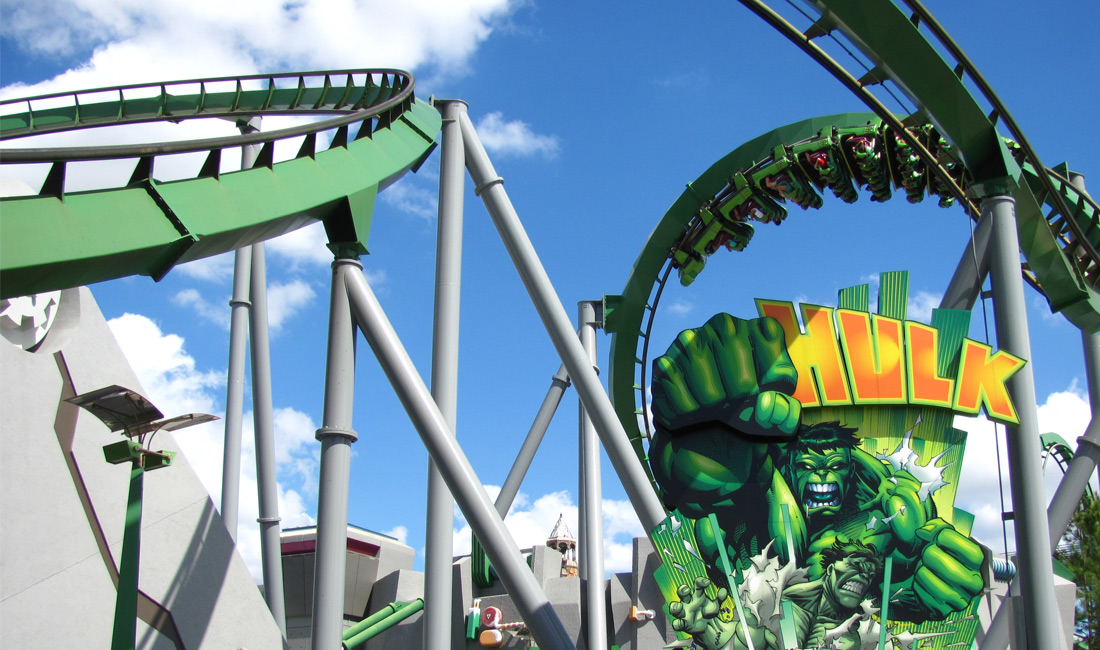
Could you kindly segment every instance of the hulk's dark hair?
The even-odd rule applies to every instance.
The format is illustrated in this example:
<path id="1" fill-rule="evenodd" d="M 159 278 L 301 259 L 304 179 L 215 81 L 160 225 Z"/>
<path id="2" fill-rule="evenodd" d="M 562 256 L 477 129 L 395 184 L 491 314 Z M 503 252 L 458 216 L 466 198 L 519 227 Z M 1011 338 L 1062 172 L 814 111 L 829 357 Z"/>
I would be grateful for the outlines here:
<path id="1" fill-rule="evenodd" d="M 838 538 L 833 544 L 820 552 L 820 562 L 823 570 L 829 566 L 842 559 L 853 557 L 860 557 L 873 561 L 876 566 L 876 573 L 882 572 L 883 562 L 876 549 L 857 540 L 848 541 Z"/>
<path id="2" fill-rule="evenodd" d="M 846 448 L 850 449 L 858 446 L 860 440 L 856 435 L 857 429 L 842 426 L 838 421 L 820 423 L 800 428 L 796 438 L 789 443 L 787 452 L 790 457 L 811 450 L 818 453 L 831 449 Z"/>

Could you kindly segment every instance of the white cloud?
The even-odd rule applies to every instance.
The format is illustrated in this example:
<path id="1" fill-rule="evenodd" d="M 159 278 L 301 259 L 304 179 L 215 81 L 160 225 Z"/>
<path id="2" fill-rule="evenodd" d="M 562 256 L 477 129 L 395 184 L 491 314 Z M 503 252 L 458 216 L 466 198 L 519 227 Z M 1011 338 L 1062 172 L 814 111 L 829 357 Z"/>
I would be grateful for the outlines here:
<path id="1" fill-rule="evenodd" d="M 47 134 L 11 141 L 12 147 L 75 147 L 105 145 L 142 144 L 231 136 L 238 133 L 231 122 L 223 120 L 187 120 L 176 124 L 164 122 L 135 124 Z M 66 166 L 65 189 L 70 192 L 121 187 L 128 183 L 137 163 L 136 158 L 113 160 L 72 162 Z M 157 180 L 168 181 L 194 177 L 199 171 L 205 159 L 205 152 L 160 156 L 156 158 L 153 175 Z M 34 188 L 40 188 L 50 167 L 42 164 L 5 165 L 5 175 L 17 178 Z M 222 171 L 240 169 L 239 149 L 226 149 L 222 159 Z M 0 88 L 0 95 L 24 94 L 10 92 L 10 87 Z"/>
<path id="2" fill-rule="evenodd" d="M 407 526 L 399 525 L 387 531 L 382 531 L 382 535 L 387 535 L 396 539 L 403 544 L 407 544 L 408 534 Z"/>
<path id="3" fill-rule="evenodd" d="M 314 270 L 318 267 L 328 267 L 335 258 L 327 246 L 327 237 L 322 222 L 317 222 L 264 242 L 266 255 L 273 260 L 268 265 L 277 264 L 281 271 L 292 273 Z M 233 277 L 235 255 L 231 252 L 194 261 L 175 267 L 174 271 L 195 279 L 219 283 L 224 283 Z"/>
<path id="4" fill-rule="evenodd" d="M 956 416 L 955 426 L 968 432 L 967 447 L 955 505 L 975 515 L 973 536 L 1000 553 L 1003 549 L 997 458 L 993 424 L 985 418 L 967 418 Z M 1073 446 L 1077 437 L 1082 434 L 1090 419 L 1090 409 L 1086 397 L 1073 382 L 1066 390 L 1050 394 L 1037 411 L 1040 433 L 1057 432 Z M 1012 504 L 1004 426 L 997 426 L 1000 445 L 1000 461 L 1006 510 L 1012 510 Z M 1062 477 L 1062 472 L 1051 458 L 1044 465 L 1044 479 L 1046 495 L 1048 502 Z M 1008 547 L 1010 551 L 1015 548 L 1012 522 L 1007 522 Z"/>
<path id="5" fill-rule="evenodd" d="M 307 282 L 297 279 L 284 283 L 270 283 L 267 290 L 268 314 L 268 325 L 272 334 L 277 334 L 285 323 L 310 305 L 316 296 L 314 289 Z M 228 296 L 224 300 L 211 301 L 196 289 L 190 288 L 179 291 L 173 298 L 173 303 L 182 308 L 190 310 L 202 320 L 216 325 L 225 330 L 229 330 L 231 313 Z"/>
<path id="6" fill-rule="evenodd" d="M 943 296 L 924 291 L 920 291 L 914 296 L 910 296 L 907 308 L 907 319 L 927 323 L 931 322 L 932 312 L 933 308 L 938 308 Z"/>
<path id="7" fill-rule="evenodd" d="M 380 193 L 379 197 L 382 202 L 407 214 L 429 221 L 434 221 L 438 211 L 436 193 L 418 186 L 409 176 L 405 176 Z"/>
<path id="8" fill-rule="evenodd" d="M 468 59 L 498 24 L 503 24 L 520 1 L 514 0 L 411 0 L 395 5 L 378 0 L 315 0 L 227 3 L 210 0 L 187 2 L 142 2 L 131 0 L 5 0 L 0 30 L 5 39 L 34 58 L 75 61 L 71 68 L 53 78 L 30 84 L 18 83 L 0 87 L 0 98 L 35 96 L 59 92 L 177 80 L 247 75 L 273 70 L 346 69 L 370 65 L 417 71 L 423 82 L 422 67 L 430 66 L 435 77 L 466 73 Z M 233 135 L 238 131 L 231 121 L 190 119 L 178 124 L 155 123 L 83 130 L 21 140 L 16 146 L 86 145 L 159 142 Z M 65 188 L 70 191 L 122 186 L 133 172 L 135 159 L 69 164 Z M 161 181 L 194 176 L 203 160 L 204 153 L 157 157 L 155 177 Z M 37 189 L 45 177 L 48 165 L 7 165 L 4 172 Z M 304 117 L 265 117 L 265 131 L 300 122 Z M 238 169 L 241 161 L 235 148 L 223 154 L 222 171 Z M 277 161 L 294 153 L 298 140 L 275 145 Z M 424 98 L 429 95 L 422 83 L 417 89 Z M 206 89 L 218 91 L 216 83 Z"/>
<path id="9" fill-rule="evenodd" d="M 1043 322 L 1049 324 L 1054 327 L 1074 327 L 1061 313 L 1052 311 L 1048 302 L 1043 296 L 1035 296 L 1033 299 L 1033 312 L 1039 314 Z"/>
<path id="10" fill-rule="evenodd" d="M 519 493 L 504 523 L 520 549 L 544 545 L 559 517 L 564 515 L 566 524 L 575 537 L 578 531 L 578 508 L 568 491 L 563 490 L 543 495 L 532 501 L 527 494 Z M 629 572 L 632 567 L 632 541 L 634 537 L 644 537 L 646 534 L 629 501 L 604 499 L 602 504 L 604 535 L 603 543 L 605 571 L 610 573 Z M 456 527 L 454 531 L 454 555 L 469 554 L 471 546 L 471 529 L 456 507 Z M 492 501 L 499 492 L 499 486 L 484 486 Z"/>
<path id="11" fill-rule="evenodd" d="M 227 3 L 210 0 L 187 2 L 140 2 L 136 0 L 10 0 L 5 3 L 4 37 L 13 39 L 25 51 L 44 57 L 87 57 L 84 64 L 24 94 L 217 75 L 245 74 L 263 69 L 335 69 L 355 67 L 368 60 L 374 66 L 413 69 L 430 64 L 442 73 L 464 73 L 470 56 L 517 4 L 509 0 L 409 0 L 396 5 L 379 0 L 303 0 L 296 2 Z"/>
<path id="12" fill-rule="evenodd" d="M 476 130 L 484 146 L 488 151 L 499 154 L 520 156 L 541 155 L 547 158 L 554 158 L 560 149 L 557 137 L 537 134 L 532 131 L 530 125 L 519 120 L 505 121 L 501 112 L 491 112 L 484 116 L 476 125 Z"/>
<path id="13" fill-rule="evenodd" d="M 224 374 L 212 371 L 201 372 L 195 368 L 195 361 L 184 349 L 184 338 L 173 334 L 163 334 L 157 324 L 145 316 L 127 313 L 110 321 L 109 325 L 149 397 L 168 416 L 192 412 L 213 412 L 217 403 L 213 391 L 225 384 Z"/>
<path id="14" fill-rule="evenodd" d="M 681 298 L 678 298 L 670 303 L 667 308 L 670 313 L 679 316 L 686 316 L 694 310 L 695 306 L 692 302 Z"/>
<path id="15" fill-rule="evenodd" d="M 127 314 L 109 321 L 109 325 L 150 399 L 168 416 L 192 412 L 203 412 L 225 415 L 220 409 L 220 391 L 224 390 L 225 378 L 217 372 L 196 370 L 193 358 L 186 352 L 183 339 L 176 335 L 163 333 L 155 322 L 142 315 Z M 316 484 L 319 448 L 313 435 L 317 427 L 308 415 L 289 408 L 276 408 L 273 414 L 276 464 L 281 479 L 278 486 L 279 510 L 283 528 L 311 525 L 315 523 L 302 496 L 303 491 L 311 496 Z M 239 551 L 258 583 L 262 578 L 259 530 L 255 522 L 259 512 L 257 492 L 253 414 L 244 413 L 242 425 L 241 471 L 237 538 Z M 225 421 L 219 421 L 182 430 L 175 437 L 181 449 L 216 505 L 220 510 Z M 288 484 L 288 479 L 295 479 L 296 488 Z"/>
<path id="16" fill-rule="evenodd" d="M 287 321 L 311 303 L 316 294 L 312 287 L 305 281 L 299 279 L 283 284 L 270 284 L 267 293 L 269 326 L 277 330 Z"/>
<path id="17" fill-rule="evenodd" d="M 172 299 L 173 303 L 180 307 L 190 310 L 202 320 L 217 325 L 223 329 L 229 330 L 231 309 L 228 305 L 228 300 L 216 304 L 206 299 L 194 288 L 179 291 Z"/>
<path id="18" fill-rule="evenodd" d="M 332 253 L 327 247 L 327 236 L 322 223 L 318 222 L 265 242 L 265 251 L 278 258 L 289 263 L 286 268 L 293 272 L 305 267 L 328 266 L 333 262 L 334 257 Z"/>
<path id="19" fill-rule="evenodd" d="M 174 267 L 173 271 L 192 278 L 211 282 L 222 283 L 228 278 L 232 278 L 234 270 L 234 253 L 226 253 L 193 261 Z"/>

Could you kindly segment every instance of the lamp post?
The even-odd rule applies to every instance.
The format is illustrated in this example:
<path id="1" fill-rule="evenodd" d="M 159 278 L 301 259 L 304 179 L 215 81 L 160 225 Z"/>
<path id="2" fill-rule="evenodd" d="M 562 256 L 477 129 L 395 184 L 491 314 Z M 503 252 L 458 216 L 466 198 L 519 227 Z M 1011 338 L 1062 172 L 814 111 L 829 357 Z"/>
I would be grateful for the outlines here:
<path id="1" fill-rule="evenodd" d="M 131 467 L 122 549 L 118 570 L 118 580 L 111 650 L 134 650 L 136 643 L 137 602 L 144 473 L 150 471 L 170 466 L 175 456 L 174 452 L 154 451 L 146 447 L 160 430 L 171 431 L 218 419 L 210 414 L 190 414 L 164 419 L 162 413 L 145 398 L 132 390 L 114 385 L 71 398 L 67 401 L 88 411 L 105 423 L 111 431 L 122 433 L 127 439 L 107 445 L 103 449 L 106 461 L 112 464 L 130 463 Z"/>

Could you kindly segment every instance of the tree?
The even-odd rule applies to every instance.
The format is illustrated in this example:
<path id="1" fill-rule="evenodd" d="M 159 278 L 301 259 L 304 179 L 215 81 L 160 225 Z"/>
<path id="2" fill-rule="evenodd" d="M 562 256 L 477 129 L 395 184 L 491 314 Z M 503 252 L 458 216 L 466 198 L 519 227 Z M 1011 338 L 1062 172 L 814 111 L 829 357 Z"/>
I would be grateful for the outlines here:
<path id="1" fill-rule="evenodd" d="M 1091 498 L 1086 495 L 1075 513 L 1055 557 L 1067 568 L 1074 573 L 1077 586 L 1077 597 L 1075 635 L 1077 647 L 1092 650 L 1100 650 L 1100 498 Z"/>

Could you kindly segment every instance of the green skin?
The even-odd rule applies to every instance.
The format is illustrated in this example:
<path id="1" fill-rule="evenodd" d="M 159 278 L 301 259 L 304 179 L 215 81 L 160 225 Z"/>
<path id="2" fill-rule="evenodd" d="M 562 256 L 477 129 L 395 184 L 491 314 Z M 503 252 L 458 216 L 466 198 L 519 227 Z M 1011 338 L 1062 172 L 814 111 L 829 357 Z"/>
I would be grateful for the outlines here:
<path id="1" fill-rule="evenodd" d="M 696 520 L 695 534 L 713 581 L 723 585 L 728 581 L 718 568 L 719 548 L 707 515 L 714 512 L 730 559 L 744 566 L 771 541 L 782 562 L 787 560 L 787 542 L 781 506 L 788 505 L 795 554 L 809 570 L 811 580 L 822 575 L 818 554 L 839 539 L 860 541 L 893 560 L 893 578 L 890 617 L 895 620 L 939 620 L 965 608 L 984 587 L 981 570 L 984 557 L 981 547 L 936 516 L 932 500 L 919 500 L 920 483 L 905 471 L 896 471 L 860 449 L 840 443 L 787 454 L 788 443 L 800 434 L 801 404 L 791 396 L 798 376 L 787 352 L 782 327 L 772 318 L 745 320 L 718 313 L 702 327 L 682 332 L 665 355 L 655 360 L 652 387 L 655 430 L 649 457 L 665 506 Z"/>
<path id="2" fill-rule="evenodd" d="M 881 564 L 863 554 L 850 554 L 825 565 L 821 578 L 785 587 L 784 595 L 792 604 L 795 631 L 799 647 L 823 647 L 826 632 L 839 627 L 857 613 L 868 589 L 876 581 Z M 749 626 L 744 626 L 721 615 L 720 603 L 724 602 L 729 592 L 724 588 L 720 589 L 714 600 L 704 592 L 711 583 L 707 578 L 697 578 L 693 589 L 685 585 L 679 588 L 678 595 L 681 600 L 670 605 L 673 629 L 691 634 L 696 645 L 703 650 L 741 650 L 748 647 L 744 637 L 745 627 L 750 631 L 754 648 L 765 650 L 780 650 L 782 644 L 749 613 Z M 853 650 L 860 648 L 861 640 L 856 630 L 851 629 L 832 640 L 830 647 L 840 650 Z"/>

